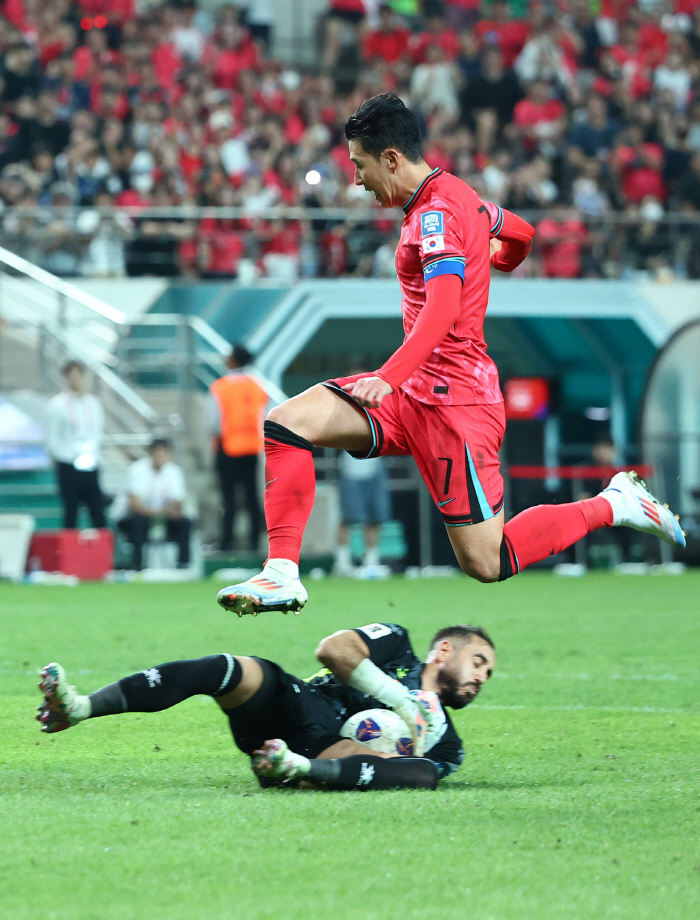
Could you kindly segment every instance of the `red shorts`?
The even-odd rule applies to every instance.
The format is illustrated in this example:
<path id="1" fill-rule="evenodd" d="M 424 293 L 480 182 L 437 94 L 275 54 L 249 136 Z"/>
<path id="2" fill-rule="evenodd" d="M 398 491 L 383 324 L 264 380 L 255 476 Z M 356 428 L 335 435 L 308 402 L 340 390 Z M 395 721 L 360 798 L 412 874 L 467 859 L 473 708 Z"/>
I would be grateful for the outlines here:
<path id="1" fill-rule="evenodd" d="M 504 485 L 500 470 L 499 453 L 505 429 L 504 404 L 456 406 L 430 405 L 417 401 L 400 389 L 385 397 L 378 409 L 361 408 L 341 387 L 371 373 L 326 380 L 324 385 L 348 400 L 367 416 L 372 433 L 373 446 L 363 459 L 376 456 L 412 455 L 427 486 L 447 526 L 459 526 L 481 522 L 498 514 L 503 507 Z"/>

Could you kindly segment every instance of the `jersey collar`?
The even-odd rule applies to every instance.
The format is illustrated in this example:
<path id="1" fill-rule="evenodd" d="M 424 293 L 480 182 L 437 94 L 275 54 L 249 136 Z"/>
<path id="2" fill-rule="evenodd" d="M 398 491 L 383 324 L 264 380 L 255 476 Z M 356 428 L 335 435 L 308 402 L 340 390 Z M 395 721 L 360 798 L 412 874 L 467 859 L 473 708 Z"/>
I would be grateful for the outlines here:
<path id="1" fill-rule="evenodd" d="M 426 187 L 434 178 L 441 174 L 442 170 L 437 166 L 421 183 L 415 191 L 403 209 L 407 216 L 417 203 Z"/>

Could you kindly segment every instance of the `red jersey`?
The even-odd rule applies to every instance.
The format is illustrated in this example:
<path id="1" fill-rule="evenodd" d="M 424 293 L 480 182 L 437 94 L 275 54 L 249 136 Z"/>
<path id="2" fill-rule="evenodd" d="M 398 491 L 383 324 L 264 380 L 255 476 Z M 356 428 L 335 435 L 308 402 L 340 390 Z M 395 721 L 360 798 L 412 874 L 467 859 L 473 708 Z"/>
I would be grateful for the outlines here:
<path id="1" fill-rule="evenodd" d="M 443 341 L 399 388 L 422 403 L 434 405 L 453 405 L 496 404 L 502 401 L 497 368 L 486 352 L 483 330 L 484 317 L 488 303 L 490 276 L 489 240 L 499 232 L 503 218 L 500 208 L 484 203 L 473 189 L 461 180 L 437 168 L 426 177 L 404 208 L 406 214 L 396 255 L 396 268 L 401 289 L 404 332 L 408 337 L 426 301 L 426 282 L 442 274 L 457 274 L 463 279 L 459 318 Z"/>

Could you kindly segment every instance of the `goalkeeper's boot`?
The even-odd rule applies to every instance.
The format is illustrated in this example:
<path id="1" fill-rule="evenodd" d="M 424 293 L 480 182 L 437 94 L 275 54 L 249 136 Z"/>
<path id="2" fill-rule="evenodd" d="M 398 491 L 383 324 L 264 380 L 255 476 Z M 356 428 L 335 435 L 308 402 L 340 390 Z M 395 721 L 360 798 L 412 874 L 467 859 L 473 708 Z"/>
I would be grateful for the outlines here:
<path id="1" fill-rule="evenodd" d="M 242 583 L 222 588 L 217 595 L 217 601 L 224 608 L 236 613 L 239 617 L 248 614 L 256 616 L 263 611 L 280 611 L 286 614 L 291 611 L 298 614 L 308 600 L 308 595 L 298 576 L 292 578 L 282 570 L 282 566 L 276 565 L 277 560 L 272 560 L 264 566 L 262 573 Z"/>
<path id="2" fill-rule="evenodd" d="M 44 694 L 44 700 L 38 708 L 37 720 L 41 723 L 42 732 L 53 733 L 65 730 L 88 718 L 91 713 L 91 702 L 88 696 L 79 695 L 74 686 L 69 686 L 64 668 L 54 661 L 41 670 L 38 687 Z"/>
<path id="3" fill-rule="evenodd" d="M 286 743 L 280 739 L 274 739 L 264 742 L 262 749 L 252 752 L 251 765 L 254 773 L 259 777 L 281 780 L 285 782 L 301 779 L 308 774 L 310 766 L 308 758 L 290 751 Z"/>
<path id="4" fill-rule="evenodd" d="M 608 487 L 600 493 L 611 505 L 613 512 L 613 526 L 627 526 L 642 532 L 653 534 L 669 544 L 682 547 L 686 545 L 685 536 L 680 526 L 678 516 L 673 514 L 667 505 L 661 504 L 646 487 L 646 485 L 635 472 L 620 472 L 613 477 Z"/>

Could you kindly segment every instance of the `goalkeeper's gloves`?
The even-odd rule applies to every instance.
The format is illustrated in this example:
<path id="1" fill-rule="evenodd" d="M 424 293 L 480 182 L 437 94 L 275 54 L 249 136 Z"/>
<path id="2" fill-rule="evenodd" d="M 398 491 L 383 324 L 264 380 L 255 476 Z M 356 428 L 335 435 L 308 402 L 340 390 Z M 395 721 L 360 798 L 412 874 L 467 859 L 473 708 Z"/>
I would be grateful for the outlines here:
<path id="1" fill-rule="evenodd" d="M 369 658 L 364 658 L 352 672 L 347 682 L 353 688 L 378 700 L 401 717 L 409 729 L 413 742 L 413 755 L 420 757 L 425 753 L 428 735 L 439 729 L 439 719 L 435 711 L 398 681 L 381 671 Z M 433 708 L 442 713 L 439 704 Z"/>

